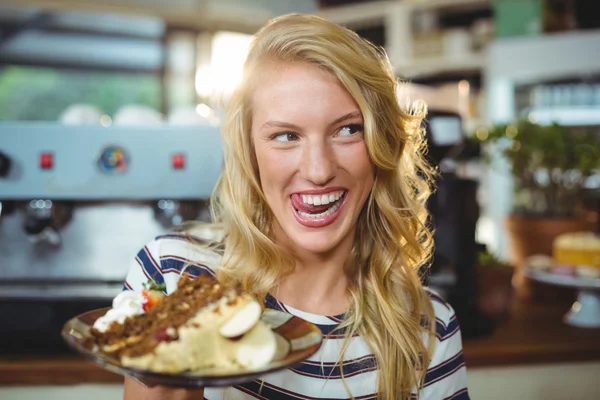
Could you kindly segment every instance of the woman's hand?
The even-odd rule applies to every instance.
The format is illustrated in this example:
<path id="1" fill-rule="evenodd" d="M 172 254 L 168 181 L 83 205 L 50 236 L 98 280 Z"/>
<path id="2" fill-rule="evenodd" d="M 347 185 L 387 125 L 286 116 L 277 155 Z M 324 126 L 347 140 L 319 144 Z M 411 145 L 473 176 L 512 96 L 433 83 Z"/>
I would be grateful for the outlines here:
<path id="1" fill-rule="evenodd" d="M 192 390 L 171 388 L 160 386 L 148 387 L 130 377 L 125 377 L 124 388 L 124 400 L 203 400 L 204 389 L 196 389 Z"/>

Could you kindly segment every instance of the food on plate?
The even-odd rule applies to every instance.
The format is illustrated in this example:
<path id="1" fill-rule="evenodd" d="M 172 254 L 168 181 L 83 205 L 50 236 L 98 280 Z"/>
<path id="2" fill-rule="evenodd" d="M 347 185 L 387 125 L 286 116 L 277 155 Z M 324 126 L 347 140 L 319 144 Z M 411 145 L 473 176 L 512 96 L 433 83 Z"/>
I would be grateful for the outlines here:
<path id="1" fill-rule="evenodd" d="M 592 232 L 575 232 L 562 234 L 556 237 L 553 242 L 553 257 L 557 264 L 571 265 L 577 267 L 596 268 L 600 270 L 600 235 L 597 235 Z"/>
<path id="2" fill-rule="evenodd" d="M 591 232 L 572 232 L 559 235 L 553 240 L 553 257 L 539 254 L 528 257 L 526 261 L 526 266 L 532 270 L 541 271 L 563 276 L 575 277 L 587 279 L 600 279 L 600 236 Z"/>
<path id="3" fill-rule="evenodd" d="M 270 327 L 261 320 L 262 306 L 239 287 L 225 287 L 212 277 L 201 276 L 194 278 L 181 278 L 175 291 L 167 297 L 163 293 L 164 287 L 149 285 L 140 293 L 125 291 L 114 299 L 112 308 L 102 317 L 96 321 L 91 331 L 97 349 L 118 358 L 123 366 L 165 373 L 180 373 L 214 367 L 219 368 L 259 368 L 271 362 L 277 354 L 277 339 Z"/>
<path id="4" fill-rule="evenodd" d="M 528 257 L 526 263 L 528 267 L 537 270 L 546 271 L 550 269 L 554 263 L 554 261 L 551 257 L 544 255 L 535 255 Z"/>
<path id="5" fill-rule="evenodd" d="M 557 275 L 566 276 L 575 276 L 576 272 L 574 267 L 570 265 L 554 265 L 550 270 L 550 272 Z"/>
<path id="6" fill-rule="evenodd" d="M 586 279 L 600 279 L 600 269 L 598 268 L 583 266 L 577 268 L 576 273 L 577 277 L 578 277 Z"/>

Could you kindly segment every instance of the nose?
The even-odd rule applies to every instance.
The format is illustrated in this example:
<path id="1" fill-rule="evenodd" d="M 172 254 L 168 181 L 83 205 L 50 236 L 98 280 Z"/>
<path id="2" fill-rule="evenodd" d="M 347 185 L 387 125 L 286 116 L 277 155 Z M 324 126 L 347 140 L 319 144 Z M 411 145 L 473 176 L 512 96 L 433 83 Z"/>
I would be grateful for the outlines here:
<path id="1" fill-rule="evenodd" d="M 300 174 L 302 178 L 316 185 L 321 186 L 325 185 L 331 181 L 335 175 L 337 162 L 335 153 L 330 144 L 325 141 L 317 141 L 319 142 L 307 143 L 303 150 L 300 170 Z"/>

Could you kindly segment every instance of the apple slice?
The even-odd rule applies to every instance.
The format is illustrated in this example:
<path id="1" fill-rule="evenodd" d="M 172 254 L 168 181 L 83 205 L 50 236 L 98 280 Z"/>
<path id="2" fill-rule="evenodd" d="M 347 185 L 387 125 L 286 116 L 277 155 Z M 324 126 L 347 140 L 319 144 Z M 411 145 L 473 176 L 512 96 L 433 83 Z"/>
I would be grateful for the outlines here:
<path id="1" fill-rule="evenodd" d="M 225 323 L 221 327 L 219 331 L 220 335 L 226 338 L 235 338 L 243 335 L 254 327 L 261 317 L 262 309 L 259 303 L 255 301 L 251 301 L 235 314 Z"/>
<path id="2" fill-rule="evenodd" d="M 258 323 L 240 340 L 235 358 L 240 366 L 248 368 L 258 368 L 266 365 L 272 361 L 276 355 L 277 351 L 277 342 L 275 333 L 264 323 Z"/>

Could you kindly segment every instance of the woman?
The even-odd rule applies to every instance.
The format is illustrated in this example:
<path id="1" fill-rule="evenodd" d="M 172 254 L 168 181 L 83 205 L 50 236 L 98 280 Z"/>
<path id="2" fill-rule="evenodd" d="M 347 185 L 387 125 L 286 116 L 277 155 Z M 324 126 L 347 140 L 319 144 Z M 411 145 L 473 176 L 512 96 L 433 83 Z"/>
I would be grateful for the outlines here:
<path id="1" fill-rule="evenodd" d="M 188 235 L 170 235 L 158 238 L 141 251 L 127 278 L 126 289 L 139 290 L 150 275 L 167 284 L 167 292 L 174 289 L 182 267 L 188 272 L 216 274 L 222 282 L 242 282 L 246 290 L 265 302 L 265 306 L 289 312 L 316 324 L 328 335 L 319 353 L 297 368 L 266 376 L 264 382 L 258 381 L 223 390 L 189 391 L 147 387 L 127 378 L 125 394 L 126 399 L 225 398 L 345 398 L 368 399 L 424 399 L 468 399 L 460 333 L 454 313 L 450 306 L 422 286 L 418 272 L 432 254 L 432 237 L 425 224 L 427 216 L 424 204 L 430 192 L 431 172 L 423 158 L 423 139 L 420 125 L 424 108 L 405 111 L 398 105 L 397 86 L 390 66 L 382 52 L 352 32 L 314 16 L 290 15 L 271 20 L 255 37 L 245 65 L 245 79 L 228 104 L 228 116 L 222 128 L 225 156 L 224 169 L 211 203 L 218 225 L 209 227 L 221 235 L 219 249 L 199 245 Z"/>

